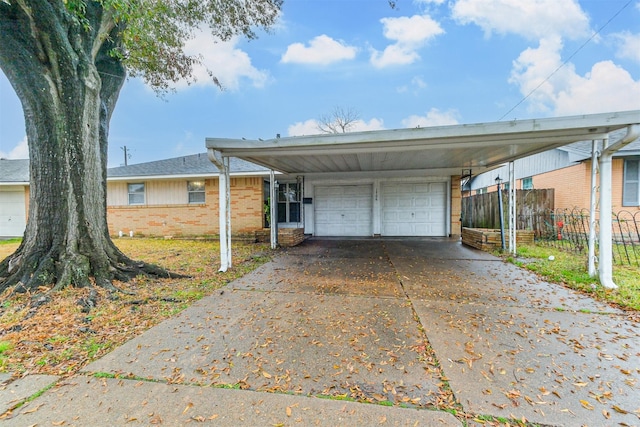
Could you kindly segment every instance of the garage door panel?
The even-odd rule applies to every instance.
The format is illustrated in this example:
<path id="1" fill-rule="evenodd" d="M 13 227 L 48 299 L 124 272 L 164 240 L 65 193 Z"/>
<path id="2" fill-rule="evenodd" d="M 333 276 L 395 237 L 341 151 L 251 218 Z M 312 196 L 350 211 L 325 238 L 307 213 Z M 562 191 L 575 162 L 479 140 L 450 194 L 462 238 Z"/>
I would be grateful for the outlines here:
<path id="1" fill-rule="evenodd" d="M 336 185 L 334 186 L 320 186 L 315 188 L 315 236 L 368 236 L 372 234 L 372 185 Z"/>
<path id="2" fill-rule="evenodd" d="M 382 234 L 390 236 L 446 236 L 446 182 L 436 182 L 434 183 L 395 183 L 383 184 L 382 189 Z"/>
<path id="3" fill-rule="evenodd" d="M 0 236 L 12 237 L 17 236 L 23 236 L 26 225 L 25 192 L 23 191 L 0 191 Z"/>

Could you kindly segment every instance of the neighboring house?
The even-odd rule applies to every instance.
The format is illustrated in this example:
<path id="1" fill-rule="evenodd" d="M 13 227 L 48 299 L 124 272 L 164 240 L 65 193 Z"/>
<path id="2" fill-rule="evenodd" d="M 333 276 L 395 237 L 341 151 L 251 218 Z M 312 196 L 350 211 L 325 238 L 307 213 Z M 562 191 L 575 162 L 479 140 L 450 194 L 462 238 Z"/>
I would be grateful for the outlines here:
<path id="1" fill-rule="evenodd" d="M 151 162 L 112 168 L 108 169 L 107 188 L 107 217 L 110 234 L 117 235 L 121 232 L 127 235 L 132 232 L 136 235 L 171 236 L 215 235 L 219 229 L 218 211 L 218 170 L 208 159 L 206 153 L 198 154 Z M 269 169 L 238 159 L 230 159 L 231 173 L 232 215 L 234 223 L 233 233 L 244 233 L 264 228 L 265 178 L 269 176 Z M 28 160 L 2 160 L 0 164 L 0 236 L 22 236 L 25 228 L 28 200 L 29 179 Z"/>
<path id="2" fill-rule="evenodd" d="M 516 190 L 554 189 L 555 197 L 555 208 L 566 209 L 590 207 L 591 181 L 591 163 L 592 141 L 583 141 L 523 158 L 515 161 Z M 627 210 L 632 212 L 640 211 L 640 138 L 614 154 L 612 162 L 612 174 L 611 183 L 613 211 Z M 496 190 L 495 179 L 499 176 L 506 185 L 509 175 L 507 165 L 495 170 L 478 175 L 467 182 L 463 189 L 465 196 L 487 192 Z M 611 141 L 615 141 L 618 134 L 612 133 Z"/>
<path id="3" fill-rule="evenodd" d="M 0 237 L 9 237 L 22 236 L 26 226 L 26 221 L 29 199 L 29 160 L 12 160 L 0 159 Z"/>

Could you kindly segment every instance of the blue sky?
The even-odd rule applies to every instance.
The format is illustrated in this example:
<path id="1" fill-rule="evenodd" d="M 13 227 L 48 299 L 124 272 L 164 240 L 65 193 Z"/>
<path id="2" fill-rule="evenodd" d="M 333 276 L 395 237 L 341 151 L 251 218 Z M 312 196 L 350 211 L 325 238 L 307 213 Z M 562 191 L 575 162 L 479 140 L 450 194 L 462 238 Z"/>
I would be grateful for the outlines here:
<path id="1" fill-rule="evenodd" d="M 126 81 L 111 122 L 109 167 L 123 164 L 123 145 L 130 149 L 130 164 L 204 152 L 206 136 L 252 139 L 318 133 L 316 120 L 338 107 L 357 111 L 360 118 L 355 130 L 371 130 L 536 118 L 640 109 L 640 0 L 398 0 L 396 9 L 391 9 L 386 0 L 285 0 L 280 20 L 270 33 L 260 33 L 258 40 L 235 39 L 227 43 L 214 43 L 204 32 L 186 45 L 187 51 L 202 54 L 205 64 L 224 84 L 223 92 L 212 84 L 204 69 L 196 69 L 197 82 L 191 85 L 177 83 L 175 92 L 161 99 L 136 78 Z M 28 152 L 20 103 L 4 75 L 0 73 L 0 158 L 27 158 Z"/>

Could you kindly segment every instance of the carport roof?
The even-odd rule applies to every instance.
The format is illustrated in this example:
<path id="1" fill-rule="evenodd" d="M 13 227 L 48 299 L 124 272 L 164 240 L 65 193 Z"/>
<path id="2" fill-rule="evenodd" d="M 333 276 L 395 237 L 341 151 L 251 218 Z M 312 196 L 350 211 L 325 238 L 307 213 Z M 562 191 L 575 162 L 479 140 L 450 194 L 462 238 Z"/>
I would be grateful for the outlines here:
<path id="1" fill-rule="evenodd" d="M 430 175 L 448 176 L 469 173 L 477 174 L 513 160 L 579 141 L 601 139 L 611 132 L 640 122 L 640 110 L 576 116 L 418 128 L 316 135 L 258 140 L 244 140 L 221 138 L 206 138 L 206 145 L 209 150 L 217 151 L 226 157 L 237 157 L 283 173 L 298 174 L 367 172 L 420 171 Z"/>

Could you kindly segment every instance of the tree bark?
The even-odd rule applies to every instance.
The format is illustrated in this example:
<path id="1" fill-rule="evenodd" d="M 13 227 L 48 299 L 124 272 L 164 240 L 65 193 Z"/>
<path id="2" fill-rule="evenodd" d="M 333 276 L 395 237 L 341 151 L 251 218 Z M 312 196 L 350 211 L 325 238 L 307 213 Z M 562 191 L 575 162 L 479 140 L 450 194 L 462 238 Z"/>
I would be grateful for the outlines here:
<path id="1" fill-rule="evenodd" d="M 148 274 L 167 277 L 168 273 L 155 266 L 132 261 L 118 250 L 109 237 L 106 214 L 107 143 L 110 119 L 126 74 L 120 61 L 108 53 L 119 43 L 119 28 L 97 2 L 87 2 L 86 21 L 80 21 L 66 9 L 62 1 L 28 0 L 12 0 L 10 5 L 0 1 L 0 65 L 17 93 L 23 107 L 29 147 L 30 167 L 30 198 L 28 222 L 23 240 L 16 252 L 0 263 L 0 292 L 12 287 L 18 291 L 33 291 L 42 286 L 58 289 L 68 285 L 80 287 L 96 285 L 113 289 L 112 280 L 126 280 L 139 274 Z"/>

